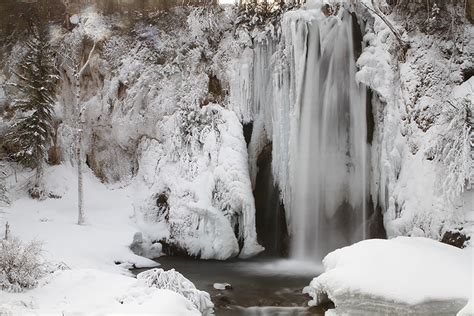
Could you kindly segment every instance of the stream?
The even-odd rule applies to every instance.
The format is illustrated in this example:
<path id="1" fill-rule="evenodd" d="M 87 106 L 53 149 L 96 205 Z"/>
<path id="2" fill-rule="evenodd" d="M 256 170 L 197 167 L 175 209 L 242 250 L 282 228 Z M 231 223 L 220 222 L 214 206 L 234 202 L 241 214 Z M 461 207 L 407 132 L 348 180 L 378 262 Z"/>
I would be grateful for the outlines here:
<path id="1" fill-rule="evenodd" d="M 310 298 L 309 296 L 302 294 L 302 290 L 321 271 L 316 267 L 312 269 L 307 268 L 310 264 L 281 259 L 257 258 L 246 260 L 235 259 L 226 261 L 208 260 L 199 260 L 181 257 L 164 256 L 157 259 L 162 269 L 168 270 L 173 268 L 194 283 L 196 287 L 209 293 L 215 306 L 214 311 L 216 316 L 251 315 L 324 315 L 324 310 L 320 308 L 309 308 L 307 304 Z M 225 290 L 218 290 L 213 287 L 214 283 L 230 283 L 233 288 Z M 135 275 L 148 269 L 134 269 Z"/>

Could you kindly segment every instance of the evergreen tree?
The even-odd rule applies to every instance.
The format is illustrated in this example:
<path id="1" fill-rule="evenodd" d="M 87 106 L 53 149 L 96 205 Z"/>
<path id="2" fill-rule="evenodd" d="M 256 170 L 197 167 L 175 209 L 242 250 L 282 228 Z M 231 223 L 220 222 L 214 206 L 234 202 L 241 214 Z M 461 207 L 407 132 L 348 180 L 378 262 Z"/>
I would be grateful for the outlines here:
<path id="1" fill-rule="evenodd" d="M 41 179 L 47 150 L 51 143 L 54 130 L 53 124 L 54 88 L 58 77 L 55 70 L 51 50 L 45 32 L 40 32 L 31 27 L 31 37 L 27 42 L 28 52 L 20 65 L 19 72 L 15 73 L 19 80 L 14 85 L 17 95 L 13 102 L 16 113 L 13 126 L 7 135 L 7 140 L 14 151 L 13 155 L 16 160 L 29 167 L 36 169 L 36 175 L 30 191 L 31 196 L 38 198 L 42 197 Z"/>

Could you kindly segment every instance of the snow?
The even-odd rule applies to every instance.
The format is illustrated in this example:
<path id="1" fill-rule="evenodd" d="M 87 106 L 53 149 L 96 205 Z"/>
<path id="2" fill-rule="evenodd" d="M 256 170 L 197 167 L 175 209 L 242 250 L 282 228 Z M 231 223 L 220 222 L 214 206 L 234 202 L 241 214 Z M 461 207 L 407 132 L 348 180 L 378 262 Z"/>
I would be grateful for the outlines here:
<path id="1" fill-rule="evenodd" d="M 213 288 L 217 290 L 221 290 L 221 291 L 223 290 L 232 289 L 232 288 L 231 284 L 227 283 L 214 283 L 213 286 Z"/>
<path id="2" fill-rule="evenodd" d="M 187 279 L 181 274 L 173 269 L 166 271 L 162 269 L 155 269 L 157 268 L 140 273 L 136 276 L 140 282 L 149 287 L 155 287 L 159 289 L 167 289 L 182 295 L 198 309 L 202 313 L 206 315 L 213 311 L 214 304 L 212 302 L 208 293 L 197 289 L 192 282 Z"/>
<path id="3" fill-rule="evenodd" d="M 44 182 L 49 192 L 61 198 L 39 201 L 31 199 L 21 189 L 30 176 L 27 172 L 17 174 L 18 183 L 13 175 L 8 179 L 10 192 L 15 192 L 11 207 L 5 208 L 2 221 L 8 221 L 11 228 L 11 234 L 20 238 L 24 241 L 37 240 L 42 242 L 44 258 L 53 266 L 61 266 L 66 270 L 58 270 L 42 279 L 37 288 L 21 293 L 12 293 L 0 292 L 0 313 L 11 314 L 25 313 L 42 314 L 46 313 L 56 314 L 80 312 L 107 313 L 142 313 L 166 315 L 199 315 L 199 311 L 187 300 L 179 294 L 146 286 L 133 278 L 127 269 L 131 267 L 148 267 L 157 266 L 156 262 L 133 254 L 129 247 L 138 228 L 133 220 L 133 191 L 131 187 L 112 189 L 108 188 L 97 179 L 90 170 L 86 169 L 84 181 L 85 197 L 86 225 L 81 226 L 77 225 L 77 175 L 72 166 L 63 165 L 46 168 Z"/>
<path id="4" fill-rule="evenodd" d="M 470 316 L 474 315 L 474 306 L 472 298 L 471 298 L 466 306 L 461 310 L 457 313 L 457 316 Z"/>
<path id="5" fill-rule="evenodd" d="M 86 169 L 87 175 L 84 180 L 86 220 L 88 224 L 83 226 L 77 225 L 77 176 L 76 171 L 72 166 L 62 165 L 46 169 L 44 181 L 49 192 L 62 198 L 56 199 L 47 199 L 43 201 L 34 200 L 22 194 L 15 199 L 10 208 L 5 209 L 5 220 L 9 222 L 12 235 L 20 237 L 24 241 L 36 239 L 42 241 L 46 259 L 56 262 L 58 258 L 68 266 L 72 268 L 100 268 L 110 271 L 117 271 L 122 270 L 112 264 L 117 261 L 130 264 L 134 264 L 138 267 L 146 267 L 156 265 L 153 261 L 134 255 L 128 247 L 131 243 L 133 236 L 137 229 L 130 218 L 133 214 L 133 210 L 130 190 L 126 188 L 110 190 L 95 177 L 90 170 Z M 21 181 L 30 175 L 24 173 L 19 175 L 19 183 L 10 185 L 21 185 Z"/>
<path id="6" fill-rule="evenodd" d="M 95 315 L 140 313 L 140 315 L 200 315 L 199 311 L 195 309 L 192 303 L 179 294 L 171 291 L 146 286 L 136 279 L 130 277 L 93 269 L 73 269 L 71 270 L 59 270 L 46 277 L 38 287 L 25 293 L 8 293 L 2 292 L 0 296 L 0 314 L 5 315 L 16 315 L 20 314 L 37 315 L 58 315 L 82 313 L 91 313 Z"/>
<path id="7" fill-rule="evenodd" d="M 449 144 L 455 141 L 463 142 L 462 137 L 448 137 L 448 135 L 463 135 L 462 129 L 457 126 L 450 131 L 445 118 L 451 107 L 448 101 L 461 109 L 460 100 L 471 91 L 472 79 L 462 84 L 459 73 L 463 66 L 454 62 L 443 54 L 443 46 L 464 45 L 459 40 L 453 43 L 453 38 L 446 39 L 415 32 L 403 35 L 410 41 L 410 47 L 401 58 L 397 41 L 385 23 L 371 13 L 366 22 L 363 52 L 357 62 L 359 70 L 355 78 L 369 87 L 374 94 L 372 102 L 375 125 L 374 136 L 371 147 L 372 166 L 371 195 L 374 205 L 380 205 L 384 212 L 384 224 L 388 237 L 403 236 L 423 236 L 440 240 L 445 231 L 465 226 L 466 218 L 461 206 L 469 203 L 462 189 L 465 176 L 465 164 L 462 155 L 449 156 L 445 160 L 439 152 L 445 147 L 440 140 L 446 137 L 445 143 Z M 395 12 L 388 16 L 397 29 L 403 24 L 404 18 Z M 462 30 L 458 30 L 459 34 L 466 34 L 466 39 L 472 30 L 472 24 L 465 23 Z M 469 51 L 465 49 L 462 56 L 456 57 L 462 60 L 470 60 Z M 469 40 L 464 44 L 469 45 Z"/>
<path id="8" fill-rule="evenodd" d="M 236 53 L 230 30 L 234 10 L 229 7 L 223 9 L 177 7 L 165 13 L 153 24 L 135 23 L 132 32 L 115 31 L 124 28 L 123 22 L 110 16 L 104 17 L 88 9 L 82 12 L 78 27 L 71 33 L 65 33 L 63 42 L 66 48 L 76 46 L 92 27 L 97 27 L 104 36 L 99 49 L 93 55 L 85 72 L 88 80 L 83 82 L 82 92 L 85 112 L 84 151 L 96 175 L 106 182 L 131 185 L 134 214 L 145 243 L 165 240 L 191 255 L 206 259 L 226 259 L 233 256 L 249 257 L 263 250 L 256 241 L 255 222 L 255 210 L 247 162 L 248 158 L 241 124 L 235 114 L 226 107 L 226 62 Z M 58 139 L 64 160 L 74 160 L 75 154 L 68 145 L 74 141 L 74 112 L 70 106 L 75 89 L 63 79 L 59 105 L 62 122 L 58 131 Z M 217 76 L 222 85 L 222 95 L 215 96 L 209 90 L 208 84 L 211 76 Z M 160 18 L 176 21 L 175 27 L 170 28 Z M 167 201 L 157 207 L 157 201 L 160 196 Z M 224 40 L 220 34 L 216 29 L 225 31 Z M 239 248 L 238 240 L 243 240 L 243 249 Z"/>
<path id="9" fill-rule="evenodd" d="M 324 292 L 335 304 L 337 309 L 341 310 L 366 304 L 365 308 L 375 307 L 391 309 L 416 308 L 416 306 L 427 306 L 431 303 L 443 302 L 446 307 L 453 308 L 456 312 L 464 306 L 471 297 L 473 288 L 473 248 L 459 249 L 430 239 L 419 237 L 399 237 L 389 240 L 366 240 L 337 250 L 327 255 L 323 261 L 325 272 L 312 280 L 310 285 L 303 290 L 314 298 L 309 305 L 315 305 L 321 302 Z"/>

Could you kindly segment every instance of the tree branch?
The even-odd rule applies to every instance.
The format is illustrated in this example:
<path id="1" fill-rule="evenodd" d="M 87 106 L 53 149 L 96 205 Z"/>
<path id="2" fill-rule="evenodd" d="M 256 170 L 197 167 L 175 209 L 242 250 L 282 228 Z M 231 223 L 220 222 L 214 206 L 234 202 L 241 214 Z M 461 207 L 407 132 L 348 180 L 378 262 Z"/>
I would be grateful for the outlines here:
<path id="1" fill-rule="evenodd" d="M 410 47 L 409 43 L 402 39 L 401 35 L 400 34 L 380 10 L 373 0 L 371 0 L 373 8 L 373 9 L 369 7 L 365 4 L 363 2 L 359 2 L 370 11 L 377 15 L 389 28 L 393 34 L 394 34 L 402 48 L 405 50 Z"/>
<path id="2" fill-rule="evenodd" d="M 86 61 L 82 67 L 79 71 L 78 73 L 79 79 L 82 75 L 82 74 L 88 65 L 96 47 L 97 42 L 95 40 L 93 46 L 89 53 L 88 57 Z"/>

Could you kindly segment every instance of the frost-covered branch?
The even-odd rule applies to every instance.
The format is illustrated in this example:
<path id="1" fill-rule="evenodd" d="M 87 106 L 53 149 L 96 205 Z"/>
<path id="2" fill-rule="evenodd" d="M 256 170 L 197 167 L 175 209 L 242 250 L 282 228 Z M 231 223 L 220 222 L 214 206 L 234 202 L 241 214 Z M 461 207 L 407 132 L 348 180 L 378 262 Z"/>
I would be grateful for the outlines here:
<path id="1" fill-rule="evenodd" d="M 468 99 L 464 99 L 455 105 L 451 101 L 447 102 L 450 106 L 440 115 L 439 122 L 443 127 L 443 133 L 437 142 L 435 150 L 437 159 L 445 168 L 441 185 L 442 192 L 448 202 L 454 203 L 456 199 L 464 191 L 469 180 L 471 164 L 472 164 L 471 151 L 469 140 L 472 129 L 470 116 L 473 111 L 473 104 Z"/>
<path id="2" fill-rule="evenodd" d="M 374 0 L 371 0 L 372 5 L 373 9 L 368 6 L 362 1 L 359 2 L 370 11 L 377 15 L 389 28 L 393 34 L 394 34 L 403 50 L 405 51 L 410 47 L 409 43 L 404 40 L 403 39 L 401 35 L 398 31 L 392 24 L 385 16 L 381 11 L 378 6 L 375 2 Z"/>

